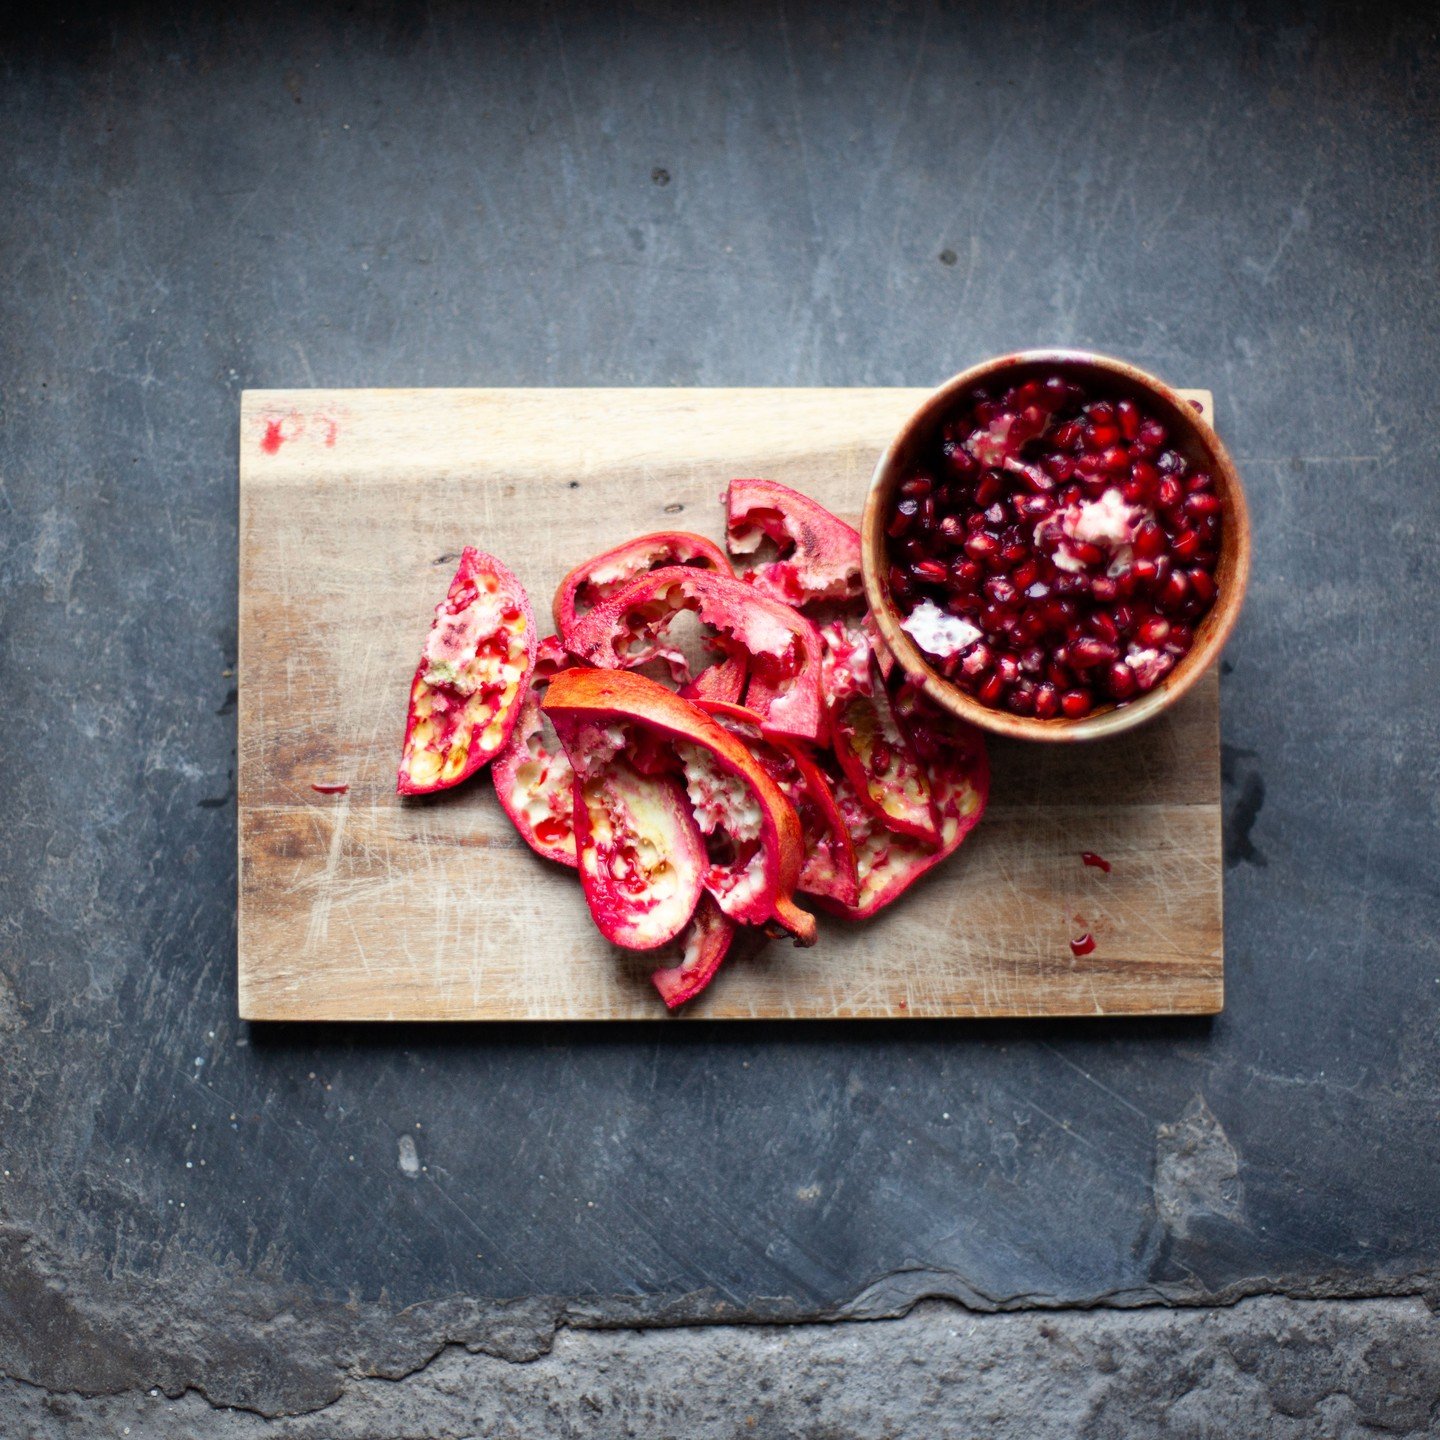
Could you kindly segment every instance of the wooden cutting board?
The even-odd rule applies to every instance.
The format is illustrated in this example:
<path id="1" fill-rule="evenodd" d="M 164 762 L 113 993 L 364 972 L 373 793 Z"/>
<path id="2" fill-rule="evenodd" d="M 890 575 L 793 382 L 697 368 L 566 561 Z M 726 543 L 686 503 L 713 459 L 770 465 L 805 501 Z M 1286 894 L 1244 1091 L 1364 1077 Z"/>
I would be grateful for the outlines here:
<path id="1" fill-rule="evenodd" d="M 393 788 L 410 678 L 431 615 L 467 542 L 500 555 L 528 586 L 542 624 L 561 574 L 584 557 L 642 532 L 681 527 L 722 539 L 721 491 L 732 476 L 765 475 L 800 489 L 856 521 L 875 458 L 925 392 L 911 389 L 560 390 L 248 391 L 242 399 L 240 449 L 239 835 L 239 1013 L 251 1020 L 666 1019 L 641 962 L 609 947 L 591 925 L 575 874 L 533 856 L 510 827 L 485 773 L 448 795 L 401 802 Z M 1070 748 L 994 742 L 990 811 L 960 852 L 876 920 L 857 926 L 821 917 L 820 943 L 805 951 L 780 942 L 727 966 L 688 1016 L 820 1018 L 1215 1013 L 1223 995 L 1218 682 L 1213 675 L 1165 718 L 1118 740 Z M 1068 942 L 1089 930 L 1096 950 L 1077 959 Z M 1109 875 L 1081 863 L 1082 850 L 1108 858 Z M 339 782 L 345 794 L 319 794 L 311 785 Z"/>

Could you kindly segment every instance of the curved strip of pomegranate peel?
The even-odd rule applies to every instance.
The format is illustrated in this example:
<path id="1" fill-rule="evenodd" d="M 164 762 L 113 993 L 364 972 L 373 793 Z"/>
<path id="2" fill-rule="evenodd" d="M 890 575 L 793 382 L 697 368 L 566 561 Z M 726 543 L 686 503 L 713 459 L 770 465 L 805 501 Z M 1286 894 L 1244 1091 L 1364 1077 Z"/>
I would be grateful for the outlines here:
<path id="1" fill-rule="evenodd" d="M 942 840 L 928 777 L 892 710 L 890 696 L 875 667 L 868 693 L 858 693 L 836 706 L 831 718 L 832 748 L 841 767 L 862 802 L 888 830 L 912 836 L 931 848 Z"/>
<path id="2" fill-rule="evenodd" d="M 411 687 L 397 785 L 401 795 L 421 795 L 452 787 L 471 776 L 505 747 L 515 726 L 537 652 L 536 626 L 529 598 L 515 575 L 493 556 L 466 546 L 444 601 L 437 607 Z"/>
<path id="3" fill-rule="evenodd" d="M 714 543 L 700 535 L 682 531 L 664 531 L 641 536 L 594 556 L 572 569 L 562 580 L 551 603 L 557 632 L 566 637 L 582 615 L 612 596 L 637 577 L 655 569 L 673 565 L 697 566 L 729 576 L 732 572 L 728 559 Z"/>
<path id="4" fill-rule="evenodd" d="M 925 874 L 954 853 L 982 817 L 988 800 L 990 774 L 987 754 L 980 733 L 903 688 L 896 698 L 896 714 L 905 728 L 928 775 L 939 818 L 941 842 L 938 848 L 928 848 L 913 838 L 888 831 L 862 803 L 846 776 L 834 776 L 835 795 L 854 839 L 860 875 L 859 903 L 847 907 L 817 896 L 820 906 L 849 920 L 865 920 L 892 903 Z"/>
<path id="5" fill-rule="evenodd" d="M 682 609 L 696 609 L 702 622 L 729 635 L 732 643 L 749 654 L 750 690 L 760 700 L 749 705 L 760 712 L 769 729 L 811 743 L 823 737 L 827 719 L 821 695 L 821 640 L 813 625 L 789 605 L 767 597 L 734 578 L 671 565 L 638 578 L 578 622 L 566 638 L 570 649 L 591 664 L 608 670 L 632 670 L 666 653 L 661 641 L 675 615 Z"/>
<path id="6" fill-rule="evenodd" d="M 538 855 L 571 868 L 577 868 L 573 822 L 573 768 L 540 707 L 540 699 L 552 676 L 573 663 L 555 636 L 540 641 L 535 667 L 511 738 L 490 769 L 499 802 L 520 835 Z"/>
<path id="7" fill-rule="evenodd" d="M 701 897 L 690 923 L 679 939 L 681 958 L 676 965 L 655 969 L 649 977 L 668 1008 L 674 1010 L 694 998 L 708 986 L 728 953 L 738 928 L 707 892 Z"/>
<path id="8" fill-rule="evenodd" d="M 685 745 L 697 747 L 711 757 L 723 776 L 733 777 L 753 798 L 757 808 L 760 874 L 742 894 L 712 892 L 731 918 L 746 924 L 764 924 L 773 917 L 803 945 L 813 944 L 816 937 L 815 917 L 794 904 L 793 897 L 804 856 L 803 832 L 793 807 L 744 745 L 698 707 L 645 677 L 627 671 L 572 669 L 554 677 L 543 705 L 573 761 L 580 762 L 587 728 L 623 721 L 637 723 L 676 746 L 677 759 Z"/>
<path id="9" fill-rule="evenodd" d="M 707 859 L 703 840 L 682 788 L 670 775 L 643 775 L 617 754 L 578 779 L 574 787 L 574 832 L 580 878 L 591 915 L 603 935 L 613 943 L 632 950 L 649 950 L 668 943 L 686 927 L 703 893 Z"/>
<path id="10" fill-rule="evenodd" d="M 779 557 L 744 570 L 743 578 L 767 595 L 799 607 L 815 601 L 853 599 L 862 595 L 860 535 L 858 531 L 800 492 L 770 480 L 744 478 L 731 481 L 726 493 L 727 547 L 734 556 L 752 555 L 766 537 L 779 548 Z"/>
<path id="11" fill-rule="evenodd" d="M 828 897 L 842 904 L 855 904 L 858 899 L 858 874 L 855 854 L 848 829 L 827 779 L 816 763 L 797 742 L 766 732 L 757 713 L 733 704 L 700 701 L 701 707 L 745 743 L 793 805 L 801 822 L 806 854 L 796 888 L 801 893 Z"/>

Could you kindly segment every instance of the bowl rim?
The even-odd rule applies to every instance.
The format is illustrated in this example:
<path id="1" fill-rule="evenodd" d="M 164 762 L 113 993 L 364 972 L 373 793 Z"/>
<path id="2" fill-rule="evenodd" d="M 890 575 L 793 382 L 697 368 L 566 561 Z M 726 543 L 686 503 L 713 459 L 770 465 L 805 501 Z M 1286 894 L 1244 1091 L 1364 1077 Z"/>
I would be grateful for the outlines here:
<path id="1" fill-rule="evenodd" d="M 1249 512 L 1240 475 L 1213 426 L 1166 382 L 1127 361 L 1098 352 L 1056 347 L 1012 352 L 980 362 L 957 373 L 932 390 L 899 429 L 876 462 L 867 491 L 861 525 L 862 576 L 868 605 L 885 644 L 909 677 L 919 683 L 926 695 L 953 715 L 991 733 L 1049 743 L 1073 743 L 1119 735 L 1153 719 L 1189 692 L 1215 663 L 1237 623 L 1248 586 L 1252 544 Z M 1078 719 L 1042 719 L 991 709 L 953 685 L 930 666 L 922 651 L 902 628 L 884 578 L 882 513 L 898 480 L 897 459 L 918 432 L 935 423 L 958 394 L 1008 369 L 1047 365 L 1087 369 L 1125 382 L 1160 399 L 1182 422 L 1209 455 L 1226 512 L 1220 563 L 1228 563 L 1230 574 L 1219 598 L 1203 620 L 1204 632 L 1171 673 L 1147 695 L 1118 709 L 1110 707 Z"/>

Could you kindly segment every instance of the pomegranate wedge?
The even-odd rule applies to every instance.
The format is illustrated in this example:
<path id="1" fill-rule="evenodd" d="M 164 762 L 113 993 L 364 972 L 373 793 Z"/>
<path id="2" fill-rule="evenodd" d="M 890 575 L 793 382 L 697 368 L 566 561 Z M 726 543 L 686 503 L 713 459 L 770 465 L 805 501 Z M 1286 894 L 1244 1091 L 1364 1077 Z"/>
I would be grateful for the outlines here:
<path id="1" fill-rule="evenodd" d="M 988 759 L 980 733 L 945 713 L 905 686 L 895 695 L 895 711 L 928 778 L 939 822 L 940 842 L 937 848 L 928 846 L 912 837 L 891 832 L 861 801 L 849 779 L 843 774 L 832 776 L 836 798 L 850 830 L 858 861 L 860 892 L 858 903 L 848 907 L 817 896 L 821 906 L 852 920 L 866 919 L 893 902 L 920 878 L 953 853 L 983 815 L 990 788 Z"/>
<path id="2" fill-rule="evenodd" d="M 565 637 L 583 615 L 645 573 L 667 566 L 684 565 L 708 569 L 729 576 L 732 572 L 727 558 L 713 542 L 699 535 L 681 531 L 665 531 L 642 536 L 601 553 L 569 571 L 557 589 L 552 605 L 556 630 Z"/>
<path id="3" fill-rule="evenodd" d="M 930 846 L 939 845 L 941 837 L 928 779 L 892 710 L 890 697 L 872 658 L 872 677 L 867 693 L 855 693 L 832 711 L 831 723 L 834 754 L 863 804 L 891 831 L 913 837 Z"/>
<path id="4" fill-rule="evenodd" d="M 681 957 L 675 965 L 654 970 L 650 978 L 668 1008 L 673 1010 L 691 1000 L 707 987 L 728 953 L 737 928 L 709 894 L 701 897 L 690 923 L 676 942 Z"/>
<path id="5" fill-rule="evenodd" d="M 565 639 L 571 651 L 604 670 L 632 670 L 659 658 L 674 662 L 675 652 L 663 643 L 671 622 L 683 610 L 696 610 L 701 621 L 720 633 L 713 643 L 731 655 L 747 656 L 750 676 L 748 707 L 760 713 L 768 729 L 795 738 L 814 742 L 823 737 L 826 721 L 820 686 L 822 645 L 814 627 L 789 605 L 767 598 L 739 580 L 702 571 L 672 565 L 637 579 L 579 621 Z"/>
<path id="6" fill-rule="evenodd" d="M 858 899 L 858 878 L 855 855 L 847 827 L 831 789 L 820 768 L 797 742 L 764 733 L 759 716 L 743 707 L 702 701 L 700 706 L 746 745 L 794 807 L 801 823 L 806 854 L 797 885 L 799 892 L 828 897 L 842 904 L 855 904 Z"/>
<path id="7" fill-rule="evenodd" d="M 636 728 L 667 744 L 681 770 L 699 829 L 708 839 L 709 859 L 703 884 L 731 920 L 756 926 L 775 920 L 803 945 L 815 942 L 815 918 L 795 905 L 793 898 L 804 856 L 803 834 L 796 812 L 744 744 L 698 707 L 643 676 L 623 671 L 572 669 L 555 676 L 543 703 L 581 781 L 636 744 Z"/>
<path id="8" fill-rule="evenodd" d="M 853 599 L 862 595 L 859 533 L 809 497 L 776 482 L 760 479 L 732 479 L 727 492 L 727 547 L 734 556 L 755 556 L 765 539 L 777 546 L 776 558 L 755 564 L 742 572 L 745 580 L 770 597 L 798 606 L 813 602 Z"/>
<path id="9" fill-rule="evenodd" d="M 552 676 L 572 663 L 556 636 L 540 641 L 534 669 L 510 742 L 493 763 L 491 774 L 499 801 L 522 838 L 541 856 L 573 868 L 577 865 L 573 821 L 573 769 L 539 702 Z"/>
<path id="10" fill-rule="evenodd" d="M 634 950 L 651 950 L 670 941 L 686 926 L 703 892 L 707 864 L 704 844 L 680 783 L 668 776 L 642 775 L 622 755 L 593 752 L 578 766 L 574 800 L 574 830 L 579 872 L 586 900 L 598 929 L 613 943 Z"/>
<path id="11" fill-rule="evenodd" d="M 454 786 L 470 776 L 504 748 L 515 725 L 536 653 L 536 633 L 530 601 L 516 577 L 494 557 L 466 546 L 445 600 L 438 606 L 412 684 L 397 789 L 401 795 L 425 794 Z"/>

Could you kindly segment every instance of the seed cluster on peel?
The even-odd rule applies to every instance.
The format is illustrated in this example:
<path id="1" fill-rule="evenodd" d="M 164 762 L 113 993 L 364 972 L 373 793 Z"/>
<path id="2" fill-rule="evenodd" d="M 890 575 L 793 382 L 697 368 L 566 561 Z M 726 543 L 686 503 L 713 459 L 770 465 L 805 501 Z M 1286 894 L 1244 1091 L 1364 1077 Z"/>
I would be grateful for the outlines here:
<path id="1" fill-rule="evenodd" d="M 656 957 L 651 979 L 668 1007 L 685 1004 L 709 984 L 738 935 L 789 932 L 799 945 L 815 943 L 815 918 L 794 902 L 798 894 L 851 921 L 873 916 L 956 849 L 984 811 L 989 770 L 980 734 L 935 708 L 899 676 L 864 605 L 858 533 L 809 498 L 772 481 L 742 479 L 726 491 L 727 533 L 740 573 L 712 542 L 680 531 L 644 536 L 596 556 L 567 573 L 553 604 L 558 633 L 536 643 L 528 598 L 505 570 L 504 602 L 486 609 L 456 608 L 454 588 L 427 642 L 418 682 L 456 690 L 473 655 L 514 654 L 514 618 L 527 622 L 523 677 L 509 682 L 485 733 L 497 796 L 522 838 L 538 854 L 576 870 L 597 926 L 611 941 Z M 718 660 L 696 675 L 665 635 L 671 620 L 685 608 L 697 610 Z M 467 777 L 483 760 L 463 769 L 451 764 L 426 790 L 441 790 Z M 404 794 L 415 718 L 413 705 L 400 783 Z"/>
<path id="2" fill-rule="evenodd" d="M 1212 475 L 1193 466 L 1161 423 L 1130 398 L 1094 395 L 1058 374 L 1013 385 L 1000 394 L 974 389 L 939 431 L 923 463 L 901 482 L 887 521 L 887 586 L 907 631 L 941 674 L 986 706 L 1044 720 L 1082 717 L 1103 706 L 1124 706 L 1155 688 L 1194 645 L 1196 627 L 1215 603 L 1224 509 Z"/>

